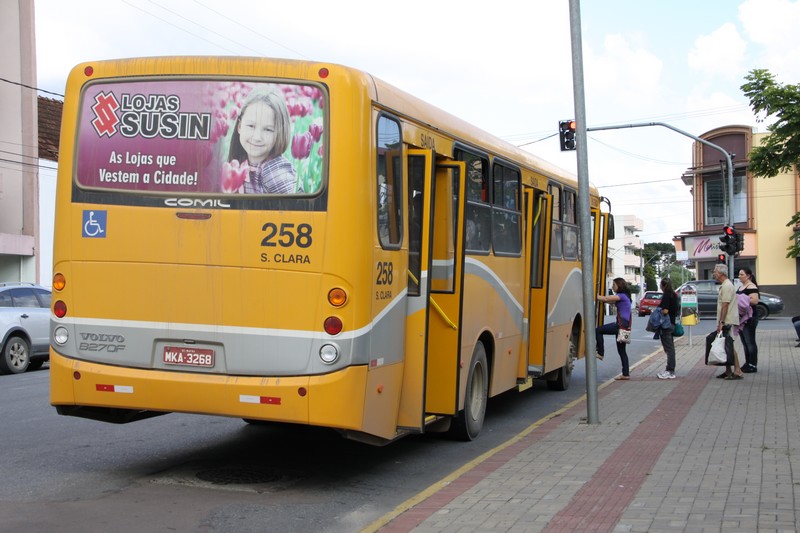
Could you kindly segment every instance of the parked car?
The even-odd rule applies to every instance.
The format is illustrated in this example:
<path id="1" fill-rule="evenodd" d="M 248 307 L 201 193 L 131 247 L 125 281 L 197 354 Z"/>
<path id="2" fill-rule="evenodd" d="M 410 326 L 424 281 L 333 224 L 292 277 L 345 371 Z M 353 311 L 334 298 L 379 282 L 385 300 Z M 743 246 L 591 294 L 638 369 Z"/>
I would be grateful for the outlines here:
<path id="1" fill-rule="evenodd" d="M 698 315 L 701 317 L 715 317 L 718 296 L 720 284 L 713 280 L 693 280 L 680 286 L 676 291 L 680 295 L 684 287 L 691 286 L 695 289 L 697 296 Z M 783 310 L 784 304 L 781 297 L 768 293 L 760 292 L 759 304 L 755 307 L 760 321 L 766 318 L 771 314 L 776 314 Z"/>
<path id="2" fill-rule="evenodd" d="M 0 355 L 0 374 L 20 373 L 40 368 L 44 362 L 49 361 L 49 331 L 51 292 L 43 287 L 29 283 L 0 283 L 0 335 L 2 351 Z"/>
<path id="3" fill-rule="evenodd" d="M 663 294 L 662 292 L 652 291 L 647 291 L 640 300 L 638 306 L 638 316 L 642 317 L 651 314 L 654 309 L 660 305 Z"/>

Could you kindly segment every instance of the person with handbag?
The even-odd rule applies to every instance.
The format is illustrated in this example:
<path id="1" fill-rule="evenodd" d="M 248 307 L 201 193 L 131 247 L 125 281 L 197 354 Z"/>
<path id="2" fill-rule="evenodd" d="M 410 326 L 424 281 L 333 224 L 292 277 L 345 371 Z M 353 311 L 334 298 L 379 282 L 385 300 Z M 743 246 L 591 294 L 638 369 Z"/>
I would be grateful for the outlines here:
<path id="1" fill-rule="evenodd" d="M 732 335 L 732 328 L 739 324 L 739 314 L 737 301 L 736 290 L 728 277 L 728 270 L 727 265 L 717 263 L 712 274 L 714 279 L 721 284 L 717 302 L 717 328 L 706 337 L 706 345 L 705 360 L 708 365 L 712 342 L 720 335 L 725 339 L 724 343 L 726 358 L 726 370 L 716 378 L 731 380 L 738 380 L 743 379 L 743 373 L 739 365 L 738 357 L 734 348 L 734 341 Z"/>
<path id="2" fill-rule="evenodd" d="M 598 295 L 597 300 L 604 303 L 613 303 L 616 308 L 616 322 L 610 322 L 596 328 L 596 339 L 597 359 L 604 360 L 604 335 L 615 335 L 617 349 L 622 365 L 622 374 L 614 379 L 621 380 L 630 380 L 629 362 L 625 346 L 630 343 L 631 325 L 631 310 L 632 306 L 630 290 L 626 281 L 622 277 L 613 279 L 612 290 L 615 294 L 609 295 Z"/>
<path id="3" fill-rule="evenodd" d="M 757 372 L 758 357 L 758 348 L 756 340 L 756 330 L 759 322 L 757 308 L 759 301 L 759 290 L 754 276 L 751 269 L 746 267 L 739 270 L 738 278 L 741 283 L 741 288 L 737 290 L 737 294 L 744 294 L 748 296 L 752 313 L 750 317 L 741 325 L 742 313 L 740 313 L 740 336 L 744 349 L 745 363 L 742 367 L 742 371 L 746 373 L 753 373 Z"/>
<path id="4" fill-rule="evenodd" d="M 660 287 L 663 294 L 661 301 L 660 312 L 669 317 L 669 321 L 672 327 L 668 328 L 664 327 L 660 328 L 659 335 L 662 347 L 667 356 L 666 369 L 656 375 L 660 379 L 675 379 L 676 357 L 673 334 L 680 307 L 679 299 L 672 286 L 672 281 L 668 278 L 663 278 L 660 283 Z"/>

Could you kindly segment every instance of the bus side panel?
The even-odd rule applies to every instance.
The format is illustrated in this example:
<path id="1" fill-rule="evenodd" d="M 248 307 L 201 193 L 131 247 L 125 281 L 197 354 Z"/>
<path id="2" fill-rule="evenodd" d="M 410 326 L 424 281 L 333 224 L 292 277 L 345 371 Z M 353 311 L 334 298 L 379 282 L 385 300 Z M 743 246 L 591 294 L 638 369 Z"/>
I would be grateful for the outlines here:
<path id="1" fill-rule="evenodd" d="M 576 318 L 582 314 L 582 286 L 580 264 L 575 262 L 567 261 L 551 261 L 549 288 L 550 294 L 547 326 L 547 343 L 545 363 L 545 373 L 565 366 L 569 352 L 569 343 L 573 324 Z"/>
<path id="2" fill-rule="evenodd" d="M 487 331 L 492 334 L 494 346 L 487 346 L 487 351 L 492 353 L 489 396 L 493 396 L 516 386 L 518 362 L 521 356 L 522 328 L 523 321 L 521 300 L 522 284 L 522 258 L 481 256 L 468 256 L 466 262 L 466 270 L 464 296 L 464 315 L 462 329 L 462 361 L 463 361 L 460 398 L 464 398 L 467 379 L 466 373 L 475 343 L 482 332 Z"/>
<path id="3" fill-rule="evenodd" d="M 364 405 L 364 416 L 362 424 L 363 431 L 388 439 L 394 438 L 397 434 L 397 415 L 403 383 L 404 367 L 402 363 L 368 369 Z"/>
<path id="4" fill-rule="evenodd" d="M 407 298 L 408 304 L 415 307 L 409 309 L 405 324 L 405 330 L 406 334 L 405 343 L 406 348 L 401 398 L 398 415 L 398 426 L 405 428 L 422 429 L 424 406 L 425 348 L 425 340 L 426 312 L 423 298 Z"/>

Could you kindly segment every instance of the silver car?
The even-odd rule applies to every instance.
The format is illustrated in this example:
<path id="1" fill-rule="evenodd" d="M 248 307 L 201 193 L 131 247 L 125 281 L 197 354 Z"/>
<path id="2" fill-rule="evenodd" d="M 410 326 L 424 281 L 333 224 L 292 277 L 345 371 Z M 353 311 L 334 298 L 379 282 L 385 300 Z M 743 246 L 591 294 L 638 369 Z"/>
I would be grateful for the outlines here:
<path id="1" fill-rule="evenodd" d="M 43 287 L 29 283 L 0 283 L 0 336 L 2 351 L 0 355 L 0 374 L 13 374 L 38 369 L 49 359 L 49 331 L 51 292 Z"/>
<path id="2" fill-rule="evenodd" d="M 720 284 L 713 280 L 693 280 L 682 285 L 675 291 L 679 296 L 684 287 L 689 286 L 693 287 L 697 295 L 698 315 L 701 317 L 712 317 L 716 316 L 717 308 L 716 308 Z M 780 313 L 783 309 L 784 305 L 783 300 L 778 296 L 769 293 L 759 292 L 759 298 L 760 300 L 756 307 L 756 311 L 758 314 L 759 320 L 763 320 L 772 314 Z M 738 284 L 738 280 L 733 283 Z"/>

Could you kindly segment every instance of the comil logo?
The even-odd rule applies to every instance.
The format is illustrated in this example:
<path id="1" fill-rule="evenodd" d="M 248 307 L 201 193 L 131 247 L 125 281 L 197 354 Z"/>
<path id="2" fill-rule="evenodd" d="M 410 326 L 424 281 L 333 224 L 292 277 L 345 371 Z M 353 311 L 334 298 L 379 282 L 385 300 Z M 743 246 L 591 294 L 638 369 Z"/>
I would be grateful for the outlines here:
<path id="1" fill-rule="evenodd" d="M 113 93 L 104 93 L 100 92 L 95 98 L 95 103 L 92 108 L 96 118 L 92 120 L 92 124 L 99 136 L 106 135 L 110 137 L 116 133 L 119 120 L 115 112 L 120 106 Z"/>

